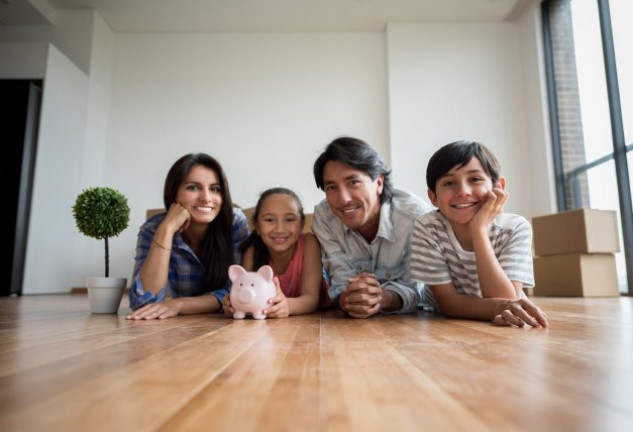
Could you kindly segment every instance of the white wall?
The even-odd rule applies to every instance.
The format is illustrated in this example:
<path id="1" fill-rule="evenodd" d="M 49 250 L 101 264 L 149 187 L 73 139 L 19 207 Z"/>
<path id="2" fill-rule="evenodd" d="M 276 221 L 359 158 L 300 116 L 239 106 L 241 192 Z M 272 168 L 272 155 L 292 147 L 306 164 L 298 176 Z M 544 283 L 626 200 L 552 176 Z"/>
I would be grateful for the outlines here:
<path id="1" fill-rule="evenodd" d="M 77 195 L 84 187 L 103 184 L 107 143 L 110 84 L 112 73 L 112 32 L 99 15 L 91 11 L 60 12 L 57 27 L 36 26 L 3 28 L 0 34 L 3 40 L 49 40 L 53 43 L 35 42 L 6 42 L 0 44 L 0 58 L 9 59 L 0 63 L 0 78 L 26 79 L 33 78 L 44 79 L 34 183 L 23 283 L 23 293 L 66 292 L 72 287 L 85 285 L 85 276 L 104 274 L 104 242 L 82 236 L 76 228 L 72 217 L 71 208 Z M 119 272 L 126 275 L 128 270 L 127 265 Z M 57 47 L 64 47 L 64 53 Z"/>
<path id="2" fill-rule="evenodd" d="M 87 77 L 78 67 L 53 46 L 49 45 L 48 49 L 40 118 L 40 127 L 37 150 L 23 284 L 23 294 L 68 291 L 73 285 L 72 278 L 73 268 L 84 264 L 73 259 L 78 237 L 71 211 L 78 187 L 82 183 L 84 128 L 86 113 Z M 95 243 L 93 252 L 98 256 L 97 241 L 90 239 Z"/>
<path id="3" fill-rule="evenodd" d="M 396 185 L 425 195 L 424 173 L 429 156 L 441 145 L 460 138 L 480 139 L 499 155 L 512 197 L 507 209 L 528 216 L 550 212 L 553 202 L 548 133 L 543 84 L 537 7 L 531 7 L 518 22 L 463 24 L 392 24 L 386 32 L 225 34 L 113 34 L 105 22 L 95 14 L 89 39 L 74 47 L 91 46 L 89 59 L 79 67 L 51 45 L 45 64 L 34 54 L 22 61 L 23 70 L 45 70 L 44 96 L 25 277 L 24 293 L 61 292 L 84 284 L 84 277 L 103 273 L 103 242 L 84 237 L 75 228 L 70 209 L 78 193 L 85 187 L 103 185 L 120 189 L 128 198 L 132 212 L 129 228 L 111 242 L 111 275 L 131 277 L 136 236 L 148 208 L 161 207 L 164 177 L 171 164 L 184 153 L 203 150 L 219 158 L 227 171 L 235 203 L 252 206 L 261 190 L 278 185 L 291 187 L 301 195 L 308 212 L 324 196 L 313 183 L 312 164 L 327 142 L 343 134 L 355 135 L 373 144 L 392 166 Z M 0 52 L 16 52 L 17 43 L 0 44 Z M 22 47 L 37 53 L 42 46 L 27 44 Z M 13 68 L 0 64 L 0 76 Z"/>
<path id="4" fill-rule="evenodd" d="M 406 188 L 426 196 L 425 172 L 427 163 L 432 154 L 443 145 L 461 139 L 475 140 L 487 145 L 499 158 L 511 196 L 506 209 L 530 217 L 532 209 L 532 199 L 529 166 L 526 161 L 529 154 L 526 133 L 526 120 L 518 27 L 515 23 L 458 23 L 430 24 L 390 24 L 388 28 L 388 44 L 391 144 L 391 157 L 396 182 Z"/>
<path id="5" fill-rule="evenodd" d="M 41 79 L 45 76 L 46 63 L 47 43 L 25 42 L 11 43 L 5 42 L 0 44 L 0 59 L 4 59 L 0 63 L 0 79 Z"/>
<path id="6" fill-rule="evenodd" d="M 100 186 L 104 179 L 107 144 L 109 125 L 109 117 L 111 85 L 113 66 L 114 35 L 102 18 L 97 14 L 94 23 L 94 31 L 91 38 L 93 48 L 91 54 L 86 117 L 86 130 L 84 143 L 83 184 L 87 186 Z"/>
<path id="7" fill-rule="evenodd" d="M 244 207 L 254 205 L 260 192 L 268 187 L 283 186 L 292 188 L 301 196 L 309 212 L 324 194 L 316 188 L 312 172 L 313 162 L 327 143 L 341 134 L 355 135 L 374 145 L 388 159 L 387 101 L 384 33 L 351 33 L 181 34 L 116 34 L 115 67 L 112 89 L 106 172 L 107 184 L 127 194 L 132 211 L 131 227 L 112 242 L 116 268 L 128 267 L 131 275 L 134 247 L 138 228 L 145 219 L 145 209 L 162 206 L 162 193 L 165 176 L 172 163 L 184 153 L 202 151 L 215 156 L 226 170 L 234 202 Z"/>
<path id="8" fill-rule="evenodd" d="M 524 94 L 525 102 L 525 116 L 527 127 L 526 134 L 529 150 L 526 161 L 530 161 L 527 180 L 531 185 L 532 206 L 529 213 L 533 216 L 538 216 L 557 212 L 554 168 L 552 152 L 551 131 L 549 125 L 549 112 L 544 61 L 540 7 L 539 2 L 532 2 L 520 18 L 518 22 L 521 39 L 520 50 L 522 61 Z"/>
<path id="9" fill-rule="evenodd" d="M 97 13 L 94 20 L 94 30 L 90 39 L 92 47 L 90 62 L 90 73 L 87 84 L 85 129 L 81 151 L 82 156 L 81 165 L 81 182 L 74 186 L 75 196 L 87 187 L 105 185 L 104 181 L 109 119 L 109 108 L 111 89 L 111 81 L 113 66 L 113 32 Z M 105 276 L 104 241 L 85 237 L 75 228 L 73 236 L 74 252 L 71 279 L 71 287 L 78 287 L 85 286 L 85 277 L 90 276 Z M 127 266 L 115 267 L 110 257 L 110 275 L 114 276 L 127 277 Z M 117 238 L 108 240 L 111 245 Z"/>
<path id="10" fill-rule="evenodd" d="M 53 22 L 49 25 L 0 25 L 0 41 L 8 43 L 13 42 L 21 43 L 26 42 L 32 42 L 51 43 L 88 75 L 90 66 L 90 60 L 92 49 L 91 43 L 92 39 L 93 21 L 98 15 L 95 11 L 87 10 L 56 10 Z"/>

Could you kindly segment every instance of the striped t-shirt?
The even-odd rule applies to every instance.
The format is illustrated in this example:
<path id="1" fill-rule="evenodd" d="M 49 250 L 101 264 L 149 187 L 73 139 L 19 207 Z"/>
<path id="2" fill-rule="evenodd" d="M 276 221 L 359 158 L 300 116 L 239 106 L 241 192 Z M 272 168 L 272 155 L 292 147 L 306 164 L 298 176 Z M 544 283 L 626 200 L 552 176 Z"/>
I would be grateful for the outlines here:
<path id="1" fill-rule="evenodd" d="M 436 302 L 428 286 L 452 283 L 458 293 L 482 298 L 477 271 L 475 253 L 464 250 L 459 243 L 448 220 L 437 210 L 422 215 L 415 221 L 411 247 L 411 276 L 413 280 L 425 284 L 423 304 L 437 309 Z M 534 286 L 532 251 L 532 229 L 530 223 L 519 215 L 504 213 L 496 217 L 490 226 L 489 236 L 495 255 L 509 280 L 521 282 L 527 287 Z"/>

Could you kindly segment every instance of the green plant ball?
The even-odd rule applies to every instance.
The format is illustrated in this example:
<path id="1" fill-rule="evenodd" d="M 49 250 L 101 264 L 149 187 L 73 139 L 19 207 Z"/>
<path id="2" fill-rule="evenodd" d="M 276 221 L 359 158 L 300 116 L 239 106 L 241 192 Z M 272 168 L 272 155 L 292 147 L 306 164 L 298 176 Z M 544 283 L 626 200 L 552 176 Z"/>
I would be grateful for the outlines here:
<path id="1" fill-rule="evenodd" d="M 78 196 L 72 209 L 78 230 L 86 236 L 98 239 L 108 238 L 117 236 L 128 226 L 130 210 L 127 203 L 127 198 L 122 194 L 116 190 L 106 187 L 94 187 L 83 190 Z"/>

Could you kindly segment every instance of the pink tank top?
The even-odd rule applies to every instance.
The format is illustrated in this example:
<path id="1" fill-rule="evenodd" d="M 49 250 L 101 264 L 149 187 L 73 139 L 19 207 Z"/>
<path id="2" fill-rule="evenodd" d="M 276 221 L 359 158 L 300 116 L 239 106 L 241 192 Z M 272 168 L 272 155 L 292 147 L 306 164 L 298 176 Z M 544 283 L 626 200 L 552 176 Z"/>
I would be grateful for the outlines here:
<path id="1" fill-rule="evenodd" d="M 275 274 L 279 280 L 281 289 L 286 297 L 298 297 L 301 293 L 301 288 L 303 264 L 304 240 L 304 236 L 302 233 L 299 238 L 292 258 L 286 270 L 283 274 Z M 328 295 L 328 285 L 325 279 L 323 277 L 321 287 L 319 298 L 319 307 L 325 307 L 333 305 Z"/>

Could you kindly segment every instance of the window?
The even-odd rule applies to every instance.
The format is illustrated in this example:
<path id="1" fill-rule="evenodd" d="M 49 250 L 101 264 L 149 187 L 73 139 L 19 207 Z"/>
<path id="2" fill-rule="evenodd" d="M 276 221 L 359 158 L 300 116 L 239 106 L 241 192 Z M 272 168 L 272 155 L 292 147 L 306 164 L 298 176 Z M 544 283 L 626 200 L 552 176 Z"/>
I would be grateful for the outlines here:
<path id="1" fill-rule="evenodd" d="M 620 291 L 633 296 L 633 220 L 631 188 L 633 137 L 633 80 L 617 78 L 633 76 L 633 51 L 627 42 L 633 39 L 633 28 L 626 23 L 633 15 L 633 3 L 629 0 L 544 0 L 542 4 L 543 26 L 549 97 L 558 207 L 559 211 L 581 208 L 593 208 L 618 211 L 623 251 L 616 255 Z"/>

